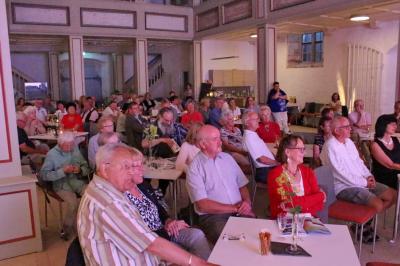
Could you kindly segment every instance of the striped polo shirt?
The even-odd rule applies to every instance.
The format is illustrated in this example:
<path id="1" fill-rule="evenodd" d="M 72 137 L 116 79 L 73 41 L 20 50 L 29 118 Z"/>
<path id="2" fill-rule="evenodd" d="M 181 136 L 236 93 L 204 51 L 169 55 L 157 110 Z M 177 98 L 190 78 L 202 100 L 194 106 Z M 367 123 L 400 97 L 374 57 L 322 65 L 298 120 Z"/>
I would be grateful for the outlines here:
<path id="1" fill-rule="evenodd" d="M 159 265 L 159 258 L 147 252 L 146 249 L 157 237 L 146 225 L 137 211 L 124 195 L 104 179 L 95 175 L 93 179 L 88 186 L 81 200 L 78 213 L 78 231 L 79 239 L 85 259 L 86 265 Z"/>

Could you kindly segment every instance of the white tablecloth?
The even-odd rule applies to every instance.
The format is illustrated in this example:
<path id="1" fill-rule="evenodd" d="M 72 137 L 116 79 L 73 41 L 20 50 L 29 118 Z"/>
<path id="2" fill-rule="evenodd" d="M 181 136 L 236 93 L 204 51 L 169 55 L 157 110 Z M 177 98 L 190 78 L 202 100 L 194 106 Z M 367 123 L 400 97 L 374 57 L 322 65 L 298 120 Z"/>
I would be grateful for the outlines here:
<path id="1" fill-rule="evenodd" d="M 208 261 L 224 266 L 255 266 L 276 265 L 283 266 L 287 265 L 306 266 L 359 266 L 360 264 L 347 227 L 343 225 L 326 225 L 332 233 L 331 235 L 309 235 L 304 237 L 299 241 L 299 245 L 312 255 L 312 257 L 284 256 L 274 255 L 270 253 L 266 256 L 260 256 L 258 234 L 261 230 L 265 229 L 272 234 L 272 241 L 290 243 L 291 239 L 286 237 L 281 237 L 275 220 L 270 220 L 231 217 L 228 221 L 221 235 L 221 237 L 224 233 L 236 235 L 244 233 L 246 240 L 224 240 L 220 237 L 213 250 Z"/>

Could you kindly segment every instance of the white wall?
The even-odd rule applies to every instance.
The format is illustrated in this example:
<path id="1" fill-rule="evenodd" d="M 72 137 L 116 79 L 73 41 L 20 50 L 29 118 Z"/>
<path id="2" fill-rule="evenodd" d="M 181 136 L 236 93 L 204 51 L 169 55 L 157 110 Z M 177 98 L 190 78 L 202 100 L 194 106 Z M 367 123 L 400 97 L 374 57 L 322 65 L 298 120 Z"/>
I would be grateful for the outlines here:
<path id="1" fill-rule="evenodd" d="M 338 91 L 342 86 L 346 87 L 347 81 L 347 44 L 352 43 L 359 44 L 373 48 L 383 53 L 383 67 L 381 91 L 380 113 L 389 113 L 393 111 L 393 105 L 395 98 L 396 79 L 399 27 L 399 21 L 379 22 L 376 29 L 368 28 L 364 26 L 360 26 L 336 30 L 325 35 L 324 54 L 324 63 L 323 67 L 309 68 L 287 68 L 287 47 L 286 38 L 280 36 L 277 41 L 277 78 L 289 96 L 296 96 L 301 107 L 303 107 L 305 102 L 313 101 L 325 103 L 329 102 L 332 93 Z"/>
<path id="2" fill-rule="evenodd" d="M 231 69 L 250 70 L 256 70 L 257 61 L 255 56 L 256 46 L 255 44 L 251 44 L 246 41 L 234 41 L 206 40 L 202 42 L 202 77 L 203 81 L 208 80 L 209 78 L 209 70 L 227 70 Z M 227 59 L 217 60 L 210 60 L 213 58 L 227 57 L 229 56 L 238 56 L 238 58 Z"/>

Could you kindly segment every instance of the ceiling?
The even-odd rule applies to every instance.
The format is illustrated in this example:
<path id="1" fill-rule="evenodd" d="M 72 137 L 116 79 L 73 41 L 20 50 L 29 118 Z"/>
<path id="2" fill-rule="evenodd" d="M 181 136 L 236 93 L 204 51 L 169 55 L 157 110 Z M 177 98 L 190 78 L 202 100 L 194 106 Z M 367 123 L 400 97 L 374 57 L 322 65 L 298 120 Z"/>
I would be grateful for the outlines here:
<path id="1" fill-rule="evenodd" d="M 335 12 L 328 12 L 318 16 L 302 18 L 290 21 L 281 22 L 276 25 L 279 33 L 301 33 L 311 31 L 323 31 L 328 32 L 340 28 L 356 26 L 362 24 L 367 27 L 371 27 L 373 28 L 377 26 L 377 22 L 392 20 L 400 20 L 400 0 L 385 0 L 372 4 L 360 6 L 353 8 Z M 253 28 L 249 28 L 220 34 L 208 37 L 206 39 L 234 40 L 239 41 L 248 41 L 252 40 L 249 36 L 257 31 L 254 26 Z M 369 22 L 353 22 L 348 19 L 354 14 L 365 14 L 371 17 Z"/>

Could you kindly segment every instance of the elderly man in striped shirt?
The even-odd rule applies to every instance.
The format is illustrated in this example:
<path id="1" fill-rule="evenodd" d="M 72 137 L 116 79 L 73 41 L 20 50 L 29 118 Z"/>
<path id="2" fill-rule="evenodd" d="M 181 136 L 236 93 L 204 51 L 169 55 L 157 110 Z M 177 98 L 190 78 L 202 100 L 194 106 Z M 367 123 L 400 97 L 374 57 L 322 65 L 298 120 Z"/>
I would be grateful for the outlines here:
<path id="1" fill-rule="evenodd" d="M 128 191 L 133 193 L 137 188 L 133 179 L 139 177 L 137 173 L 142 171 L 142 154 L 137 150 L 122 144 L 108 144 L 100 148 L 96 156 L 96 174 L 87 189 L 81 201 L 78 216 L 78 235 L 87 265 L 160 265 L 160 261 L 165 261 L 179 265 L 213 265 L 196 256 L 192 255 L 174 244 L 158 236 L 150 230 L 137 211 L 123 194 Z"/>

